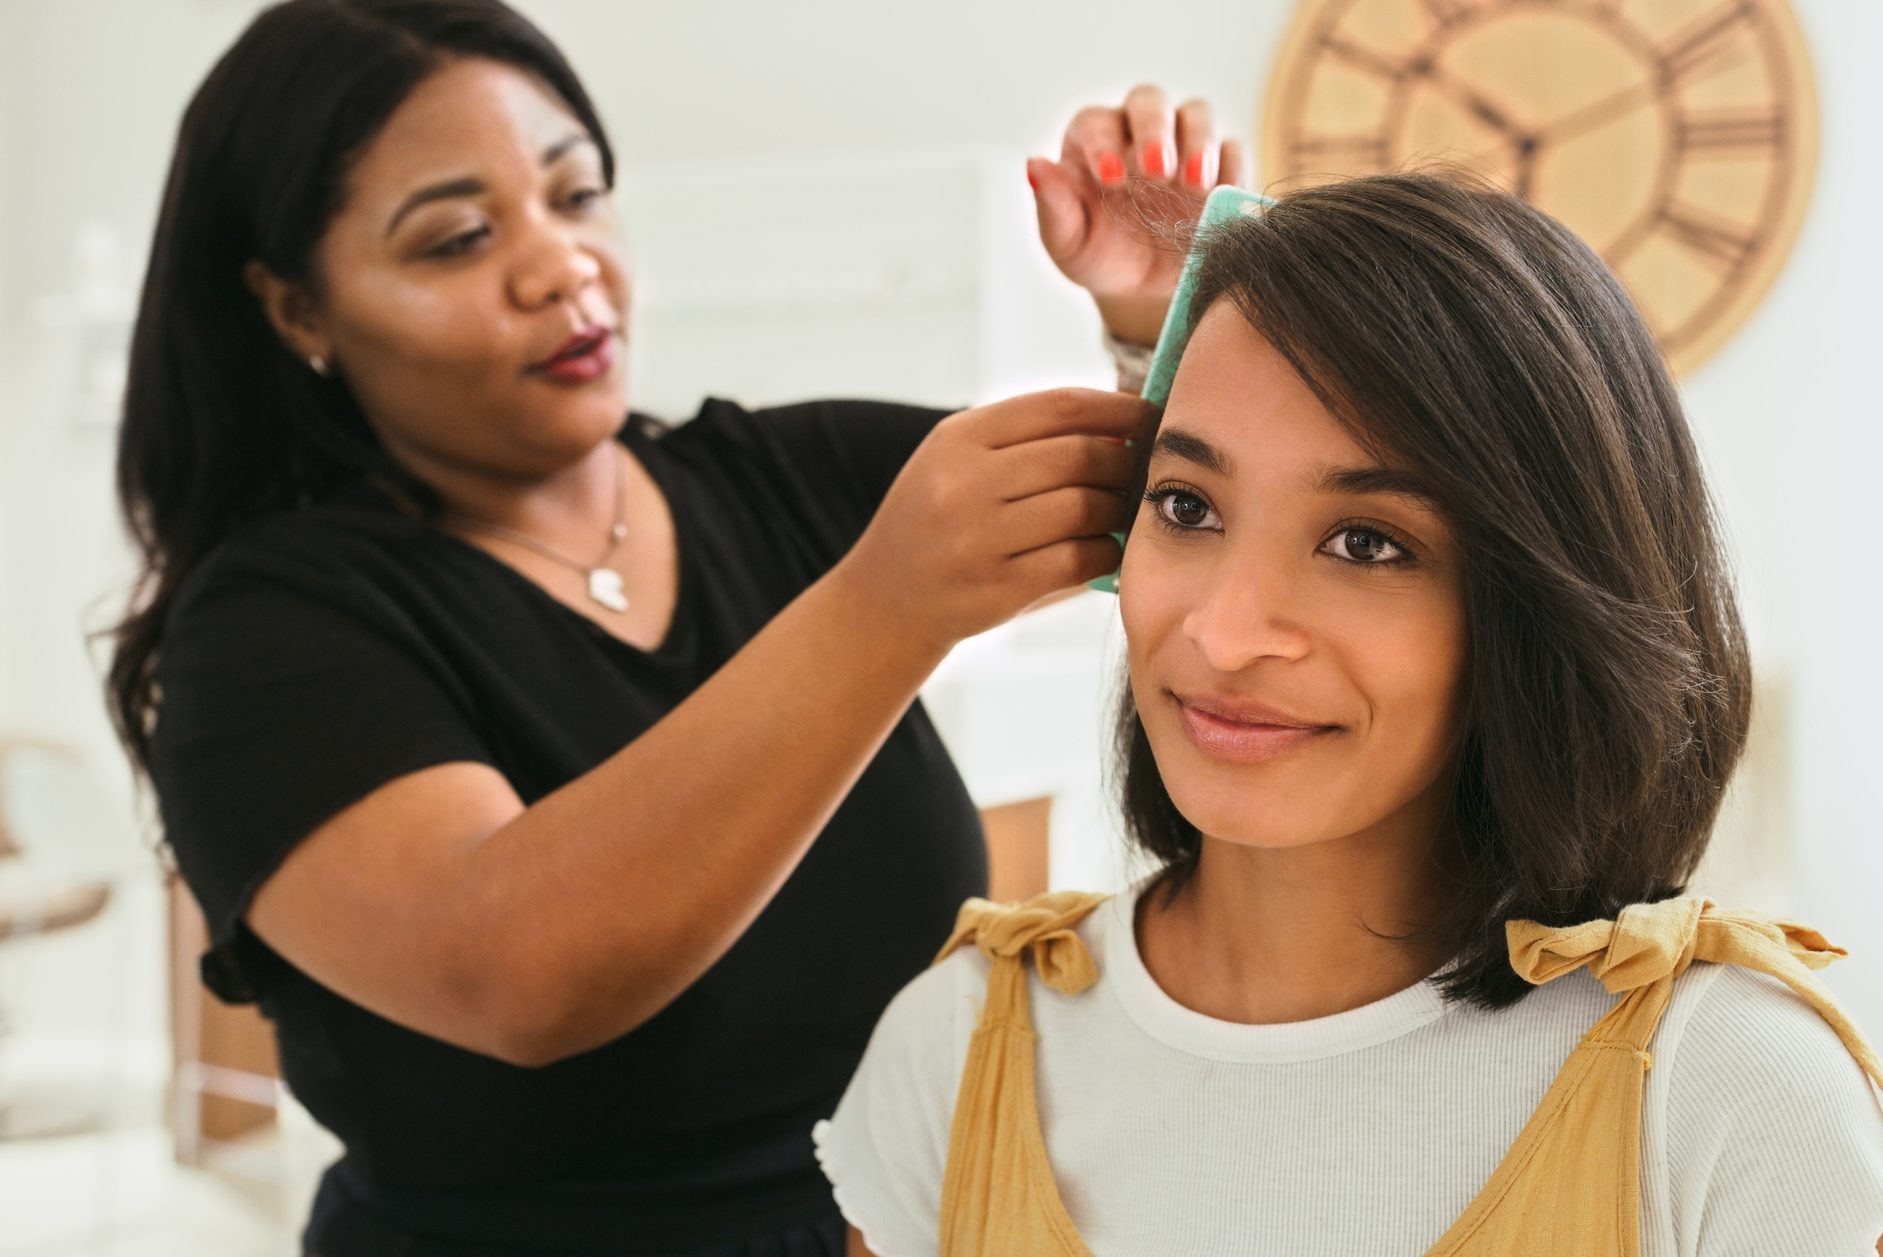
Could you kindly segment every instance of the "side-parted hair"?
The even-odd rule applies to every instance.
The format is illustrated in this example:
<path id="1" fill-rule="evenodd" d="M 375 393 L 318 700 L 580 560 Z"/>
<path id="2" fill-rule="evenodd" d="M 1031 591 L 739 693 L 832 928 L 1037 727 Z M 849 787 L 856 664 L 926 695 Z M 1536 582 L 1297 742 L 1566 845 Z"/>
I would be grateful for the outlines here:
<path id="1" fill-rule="evenodd" d="M 499 0 L 287 0 L 261 13 L 213 68 L 186 110 L 178 133 L 133 334 L 116 469 L 119 502 L 142 565 L 127 617 L 116 628 L 106 691 L 112 719 L 136 766 L 145 766 L 156 703 L 153 680 L 165 619 L 181 585 L 212 548 L 243 520 L 311 498 L 340 477 L 374 477 L 425 511 L 436 507 L 433 493 L 383 451 L 344 384 L 318 375 L 282 345 L 243 276 L 250 260 L 318 293 L 315 249 L 341 206 L 350 168 L 420 82 L 452 58 L 485 57 L 531 73 L 568 106 L 599 146 L 606 183 L 614 182 L 614 158 L 600 120 L 571 66 L 543 33 Z"/>
<path id="2" fill-rule="evenodd" d="M 1459 874 L 1453 899 L 1428 931 L 1452 950 L 1440 980 L 1448 997 L 1492 1008 L 1511 1005 L 1530 989 L 1509 964 L 1503 922 L 1516 917 L 1566 925 L 1681 893 L 1702 854 L 1750 722 L 1751 668 L 1716 517 L 1675 387 L 1643 318 L 1599 257 L 1564 226 L 1519 199 L 1459 173 L 1414 172 L 1363 177 L 1290 192 L 1260 216 L 1228 223 L 1208 236 L 1191 318 L 1226 300 L 1285 358 L 1333 415 L 1378 459 L 1415 475 L 1448 519 L 1463 557 L 1468 639 L 1467 692 L 1452 814 Z M 1175 890 L 1195 867 L 1202 837 L 1170 800 L 1126 685 L 1115 731 L 1115 767 L 1129 837 L 1166 868 L 1160 884 Z"/>

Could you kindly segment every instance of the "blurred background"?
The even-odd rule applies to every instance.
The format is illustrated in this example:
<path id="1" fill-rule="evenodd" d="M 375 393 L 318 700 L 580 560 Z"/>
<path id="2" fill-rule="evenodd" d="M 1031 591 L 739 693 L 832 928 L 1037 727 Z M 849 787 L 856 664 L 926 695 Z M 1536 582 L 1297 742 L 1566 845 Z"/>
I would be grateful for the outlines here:
<path id="1" fill-rule="evenodd" d="M 1883 461 L 1878 380 L 1883 8 L 1834 0 L 1165 0 L 1154 8 L 1103 0 L 803 0 L 795 4 L 518 0 L 572 57 L 613 131 L 638 275 L 631 355 L 636 408 L 680 420 L 708 393 L 754 403 L 850 394 L 960 406 L 1051 383 L 1109 384 L 1096 317 L 1039 251 L 1023 161 L 1052 154 L 1070 114 L 1148 81 L 1213 101 L 1226 129 L 1251 143 L 1263 189 L 1438 153 L 1490 170 L 1586 235 L 1635 292 L 1675 362 L 1738 562 L 1760 684 L 1754 741 L 1699 887 L 1810 922 L 1856 954 L 1826 978 L 1873 1037 L 1883 1033 L 1883 586 L 1872 568 L 1874 480 Z M 111 498 L 115 411 L 130 316 L 176 125 L 192 89 L 261 4 L 242 0 L 0 0 L 0 1254 L 288 1254 L 330 1144 L 273 1081 L 265 1033 L 196 987 L 192 911 L 168 891 L 155 833 L 108 730 L 89 633 L 112 621 L 133 570 Z M 983 809 L 1011 884 L 1115 888 L 1129 873 L 1099 775 L 1101 716 L 1115 680 L 1117 635 L 1109 599 L 1087 595 L 962 646 L 925 694 Z"/>

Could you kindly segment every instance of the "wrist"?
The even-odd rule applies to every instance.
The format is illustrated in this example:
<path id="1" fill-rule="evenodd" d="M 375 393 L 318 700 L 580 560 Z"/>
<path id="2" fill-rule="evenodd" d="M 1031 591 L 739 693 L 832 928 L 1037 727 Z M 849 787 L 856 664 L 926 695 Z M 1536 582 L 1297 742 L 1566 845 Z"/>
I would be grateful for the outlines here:
<path id="1" fill-rule="evenodd" d="M 849 634 L 847 649 L 868 650 L 885 668 L 914 677 L 917 686 L 934 671 L 956 643 L 956 639 L 928 625 L 904 597 L 887 597 L 885 588 L 911 592 L 911 582 L 880 577 L 854 548 L 815 584 L 841 632 Z"/>
<path id="2" fill-rule="evenodd" d="M 1141 396 L 1147 381 L 1154 353 L 1152 346 L 1123 341 L 1107 331 L 1103 337 L 1103 342 L 1113 362 L 1117 375 L 1117 391 Z"/>
<path id="3" fill-rule="evenodd" d="M 1170 295 L 1151 297 L 1139 295 L 1097 294 L 1093 297 L 1106 331 L 1111 336 L 1125 343 L 1154 346 L 1159 337 L 1170 302 Z"/>

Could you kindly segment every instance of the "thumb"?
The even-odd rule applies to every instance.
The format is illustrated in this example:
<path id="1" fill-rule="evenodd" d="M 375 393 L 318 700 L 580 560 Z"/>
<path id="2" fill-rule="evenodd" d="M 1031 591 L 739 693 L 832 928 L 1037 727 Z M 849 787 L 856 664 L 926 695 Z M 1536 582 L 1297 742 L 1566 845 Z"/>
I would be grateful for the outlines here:
<path id="1" fill-rule="evenodd" d="M 1056 261 L 1062 261 L 1072 256 L 1084 241 L 1089 229 L 1088 208 L 1072 173 L 1059 163 L 1043 158 L 1032 158 L 1027 163 L 1028 179 L 1033 187 L 1041 239 L 1049 255 Z"/>

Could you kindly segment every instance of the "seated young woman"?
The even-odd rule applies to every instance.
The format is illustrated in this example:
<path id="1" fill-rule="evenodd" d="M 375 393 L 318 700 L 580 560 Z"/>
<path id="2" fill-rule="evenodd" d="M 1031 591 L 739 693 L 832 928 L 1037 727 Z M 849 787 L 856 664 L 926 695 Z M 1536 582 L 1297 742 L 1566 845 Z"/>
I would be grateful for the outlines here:
<path id="1" fill-rule="evenodd" d="M 1192 306 L 1195 326 L 1153 445 L 1119 583 L 1130 675 L 1117 735 L 1126 827 L 1158 870 L 1118 897 L 1063 893 L 1008 908 L 970 902 L 942 958 L 890 1006 L 818 1150 L 848 1220 L 853 1255 L 1204 1254 L 1710 1257 L 1784 1253 L 1868 1257 L 1883 1234 L 1883 1068 L 1810 972 L 1840 953 L 1807 928 L 1721 908 L 1686 892 L 1745 738 L 1752 692 L 1747 648 L 1701 466 L 1673 384 L 1643 320 L 1597 256 L 1559 224 L 1512 197 L 1460 178 L 1419 172 L 1302 189 L 1209 237 Z"/>

